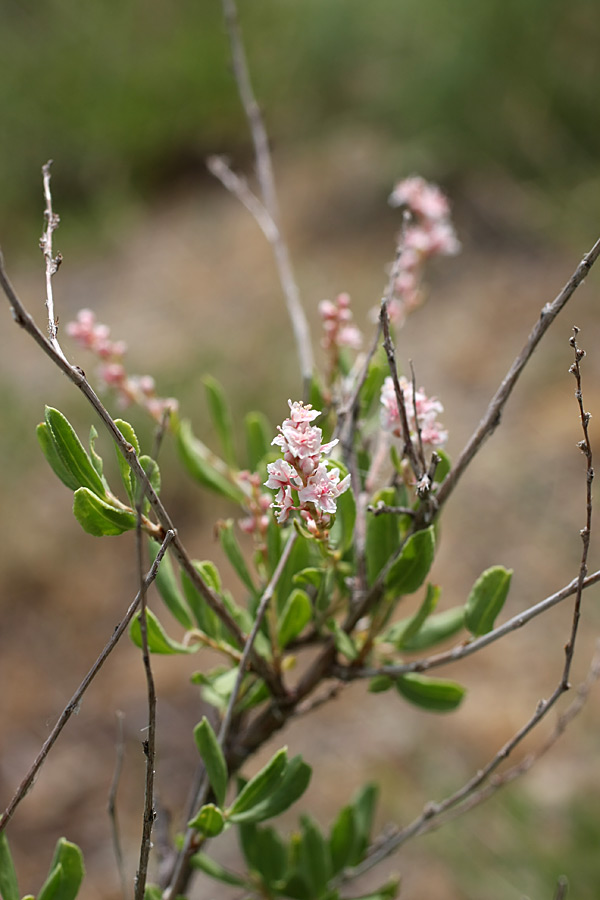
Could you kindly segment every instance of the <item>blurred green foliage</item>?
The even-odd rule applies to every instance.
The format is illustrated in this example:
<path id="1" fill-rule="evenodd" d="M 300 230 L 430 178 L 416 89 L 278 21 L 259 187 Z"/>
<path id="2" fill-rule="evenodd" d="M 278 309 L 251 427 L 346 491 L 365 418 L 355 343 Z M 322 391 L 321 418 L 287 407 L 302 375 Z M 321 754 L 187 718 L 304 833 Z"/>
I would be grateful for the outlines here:
<path id="1" fill-rule="evenodd" d="M 597 792 L 575 794 L 564 802 L 553 805 L 534 800 L 519 786 L 510 787 L 496 802 L 495 814 L 491 817 L 489 808 L 472 811 L 450 827 L 427 839 L 435 855 L 444 861 L 451 872 L 450 881 L 464 900 L 521 900 L 525 897 L 553 897 L 560 877 L 565 876 L 569 884 L 568 898 L 580 900 L 595 900 L 598 895 L 598 842 L 600 838 L 600 823 L 596 812 Z"/>
<path id="2" fill-rule="evenodd" d="M 596 92 L 600 68 L 600 4 L 591 0 L 348 0 L 238 0 L 257 93 L 268 113 L 269 130 L 276 141 L 312 140 L 342 129 L 372 129 L 402 148 L 403 168 L 445 179 L 468 172 L 503 170 L 552 192 L 600 190 L 596 161 L 600 153 L 600 112 Z M 4 135 L 0 145 L 0 226 L 4 232 L 17 215 L 39 214 L 39 166 L 53 156 L 63 211 L 142 196 L 200 167 L 206 152 L 238 150 L 249 143 L 231 75 L 219 0 L 115 0 L 86 4 L 73 0 L 4 0 L 0 17 L 0 112 Z"/>

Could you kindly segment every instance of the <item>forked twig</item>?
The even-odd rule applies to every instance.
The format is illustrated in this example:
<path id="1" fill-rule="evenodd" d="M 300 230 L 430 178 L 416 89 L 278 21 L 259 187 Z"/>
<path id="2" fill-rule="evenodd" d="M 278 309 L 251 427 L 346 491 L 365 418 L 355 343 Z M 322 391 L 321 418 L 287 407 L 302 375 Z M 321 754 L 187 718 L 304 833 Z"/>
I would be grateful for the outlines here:
<path id="1" fill-rule="evenodd" d="M 18 806 L 30 789 L 36 776 L 57 739 L 72 715 L 79 710 L 81 701 L 83 696 L 132 620 L 141 601 L 142 593 L 140 589 L 131 603 L 124 617 L 116 628 L 102 651 L 76 690 L 61 714 L 58 720 L 0 819 L 0 833 L 4 830 Z M 155 579 L 161 562 L 169 545 L 174 539 L 174 531 L 168 531 L 162 543 L 155 560 L 144 579 L 145 591 Z"/>
<path id="2" fill-rule="evenodd" d="M 569 681 L 579 624 L 582 596 L 586 575 L 592 520 L 592 484 L 594 475 L 592 453 L 588 426 L 591 415 L 584 410 L 582 394 L 580 363 L 585 354 L 577 345 L 576 337 L 578 332 L 576 328 L 570 342 L 575 354 L 575 360 L 569 371 L 576 377 L 576 397 L 579 409 L 583 435 L 583 439 L 578 445 L 586 457 L 586 523 L 580 533 L 582 540 L 582 551 L 575 593 L 575 601 L 570 633 L 565 649 L 565 659 L 561 677 L 552 694 L 547 700 L 540 700 L 533 715 L 500 749 L 493 758 L 459 789 L 440 802 L 430 802 L 426 804 L 421 814 L 405 827 L 386 837 L 375 846 L 373 851 L 363 863 L 347 874 L 351 877 L 356 877 L 369 869 L 388 856 L 411 838 L 429 831 L 446 822 L 448 813 L 453 818 L 485 799 L 509 779 L 511 774 L 501 776 L 494 782 L 489 781 L 490 777 L 515 749 L 537 726 L 570 687 Z M 555 737 L 525 764 L 519 764 L 510 770 L 513 778 L 527 770 L 545 749 L 552 745 L 584 703 L 600 666 L 600 661 L 595 657 L 586 683 L 574 702 L 574 712 L 559 723 Z"/>

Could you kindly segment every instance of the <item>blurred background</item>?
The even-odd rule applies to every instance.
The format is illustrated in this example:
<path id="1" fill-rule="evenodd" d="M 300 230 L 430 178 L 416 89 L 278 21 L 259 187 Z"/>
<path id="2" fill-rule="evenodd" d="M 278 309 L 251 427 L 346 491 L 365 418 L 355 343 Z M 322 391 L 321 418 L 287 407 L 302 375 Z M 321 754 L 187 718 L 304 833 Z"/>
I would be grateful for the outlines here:
<path id="1" fill-rule="evenodd" d="M 464 253 L 430 268 L 427 301 L 398 335 L 399 357 L 414 360 L 418 382 L 444 403 L 450 455 L 457 456 L 546 301 L 553 298 L 600 233 L 599 7 L 596 0 L 428 0 L 256 0 L 239 2 L 251 71 L 271 137 L 283 217 L 302 295 L 318 343 L 317 301 L 345 290 L 352 295 L 357 323 L 368 331 L 368 312 L 379 301 L 400 218 L 385 202 L 395 180 L 416 172 L 439 183 L 450 196 Z M 73 0 L 3 0 L 0 11 L 0 239 L 12 279 L 30 311 L 44 322 L 41 165 L 53 157 L 53 200 L 62 220 L 54 243 L 65 259 L 54 285 L 61 326 L 86 306 L 129 344 L 129 371 L 154 375 L 161 396 L 176 396 L 202 438 L 212 442 L 200 378 L 209 371 L 223 381 L 237 417 L 259 407 L 277 424 L 300 389 L 293 344 L 268 247 L 249 215 L 205 171 L 207 153 L 227 153 L 235 168 L 252 174 L 251 144 L 234 85 L 218 0 L 112 0 L 83 6 Z M 12 323 L 6 307 L 0 363 L 0 487 L 5 518 L 0 553 L 0 807 L 5 806 L 63 707 L 107 639 L 136 588 L 132 539 L 94 539 L 81 533 L 70 513 L 70 494 L 46 468 L 33 433 L 45 403 L 62 408 L 84 437 L 91 423 L 90 409 Z M 594 417 L 600 407 L 600 277 L 593 271 L 534 357 L 493 436 L 448 506 L 435 572 L 447 606 L 462 602 L 480 571 L 496 562 L 516 569 L 507 612 L 514 613 L 559 588 L 577 574 L 584 509 L 584 462 L 575 446 L 580 434 L 569 367 L 571 326 L 582 327 L 585 404 Z M 430 797 L 440 798 L 471 776 L 528 717 L 560 677 L 571 610 L 565 606 L 448 673 L 466 682 L 470 696 L 451 718 L 426 716 L 386 694 L 367 699 L 360 685 L 285 734 L 291 749 L 303 751 L 316 772 L 306 803 L 325 826 L 363 780 L 375 777 L 384 787 L 378 822 L 411 820 Z M 559 874 L 567 874 L 574 898 L 597 898 L 600 879 L 597 763 L 599 706 L 597 693 L 564 738 L 531 775 L 455 825 L 412 843 L 386 867 L 403 875 L 404 897 L 442 900 L 513 900 L 552 896 Z M 136 866 L 143 787 L 142 730 L 146 723 L 143 674 L 138 652 L 125 640 L 88 693 L 8 830 L 23 892 L 38 891 L 60 834 L 83 845 L 89 873 L 83 898 L 120 897 L 105 808 L 115 762 L 116 709 L 125 713 L 125 766 L 118 802 L 130 878 Z M 166 659 L 155 663 L 159 692 L 159 791 L 177 826 L 196 756 L 190 734 L 203 709 L 189 676 L 199 661 Z M 193 556 L 219 558 L 212 531 L 215 518 L 233 513 L 187 481 L 167 440 L 162 461 L 164 497 Z M 596 589 L 586 593 L 582 635 L 572 680 L 583 679 L 600 629 Z M 64 338 L 65 350 L 93 379 L 94 363 Z M 147 441 L 153 429 L 140 410 L 126 414 Z M 229 896 L 199 884 L 196 896 Z M 218 851 L 235 866 L 234 845 Z M 599 565 L 593 541 L 590 569 Z"/>

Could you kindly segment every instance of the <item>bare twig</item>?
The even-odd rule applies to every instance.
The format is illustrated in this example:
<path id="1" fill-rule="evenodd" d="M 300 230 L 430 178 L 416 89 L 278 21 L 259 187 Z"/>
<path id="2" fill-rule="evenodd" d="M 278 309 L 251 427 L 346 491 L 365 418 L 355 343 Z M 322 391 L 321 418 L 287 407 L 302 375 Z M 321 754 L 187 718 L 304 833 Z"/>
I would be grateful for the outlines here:
<path id="1" fill-rule="evenodd" d="M 381 305 L 380 318 L 384 339 L 383 345 L 387 355 L 390 372 L 392 378 L 402 431 L 403 442 L 403 456 L 407 458 L 418 484 L 425 473 L 411 437 L 404 395 L 400 383 L 395 358 L 395 350 L 390 330 L 390 326 L 386 298 Z M 399 251 L 398 260 L 401 251 Z"/>
<path id="2" fill-rule="evenodd" d="M 366 510 L 372 513 L 376 517 L 385 514 L 400 515 L 413 517 L 417 514 L 414 509 L 410 507 L 398 506 L 388 506 L 381 501 L 375 506 L 369 505 Z"/>
<path id="3" fill-rule="evenodd" d="M 133 618 L 140 603 L 142 594 L 140 589 L 131 603 L 124 617 L 116 628 L 103 650 L 76 690 L 61 714 L 58 720 L 9 804 L 2 815 L 0 822 L 0 833 L 4 830 L 16 809 L 31 787 L 49 752 L 72 715 L 79 710 L 81 701 L 83 696 L 123 634 Z M 162 543 L 156 558 L 143 581 L 146 590 L 155 578 L 164 555 L 169 545 L 174 539 L 174 531 L 168 531 Z"/>
<path id="4" fill-rule="evenodd" d="M 112 840 L 123 900 L 127 899 L 127 885 L 117 812 L 117 797 L 124 756 L 124 713 L 120 710 L 116 711 L 117 726 L 115 767 L 109 793 L 107 808 L 110 822 Z"/>
<path id="5" fill-rule="evenodd" d="M 577 592 L 579 579 L 575 578 L 568 585 L 529 608 L 511 618 L 501 625 L 484 635 L 467 643 L 460 644 L 446 651 L 427 657 L 399 664 L 393 664 L 377 667 L 355 668 L 351 666 L 335 666 L 331 673 L 345 681 L 353 680 L 357 678 L 369 678 L 379 675 L 395 677 L 413 672 L 422 672 L 458 661 L 477 652 L 508 634 L 522 627 L 530 621 Z M 600 582 L 600 569 L 583 580 L 583 590 Z"/>
<path id="6" fill-rule="evenodd" d="M 224 716 L 218 734 L 219 745 L 224 748 L 228 739 L 235 707 L 245 675 L 252 647 L 260 629 L 269 604 L 286 565 L 298 534 L 294 529 L 290 535 L 272 576 L 261 597 L 259 602 L 253 627 L 247 639 L 239 665 L 235 684 Z M 166 900 L 182 893 L 186 886 L 190 876 L 189 860 L 197 848 L 198 833 L 194 829 L 188 828 L 183 846 L 175 863 L 169 883 L 163 895 Z M 197 789 L 195 798 L 191 806 L 194 817 L 206 801 L 210 785 L 204 772 Z"/>
<path id="7" fill-rule="evenodd" d="M 50 169 L 53 161 L 49 160 L 42 168 L 44 195 L 46 204 L 44 214 L 46 225 L 40 241 L 40 248 L 44 256 L 45 262 L 46 294 L 46 304 L 48 320 L 48 330 L 49 340 L 58 354 L 64 356 L 57 337 L 58 329 L 58 321 L 55 316 L 53 294 L 52 278 L 56 273 L 62 261 L 62 256 L 59 252 L 54 258 L 53 253 L 53 233 L 58 228 L 60 221 L 59 215 L 53 211 L 50 184 Z"/>
<path id="8" fill-rule="evenodd" d="M 145 773 L 145 792 L 141 841 L 138 868 L 136 873 L 134 894 L 135 900 L 143 900 L 145 891 L 151 845 L 151 834 L 155 817 L 154 798 L 154 786 L 156 743 L 156 692 L 150 657 L 148 641 L 146 591 L 143 575 L 143 552 L 142 509 L 143 495 L 140 490 L 137 502 L 136 555 L 140 581 L 140 592 L 141 598 L 139 619 L 142 647 L 142 655 L 147 687 L 148 715 L 147 737 L 143 742 L 143 749 L 146 760 Z"/>
<path id="9" fill-rule="evenodd" d="M 436 494 L 438 509 L 445 503 L 455 488 L 459 480 L 487 437 L 491 435 L 500 422 L 502 411 L 520 375 L 540 341 L 556 317 L 569 300 L 575 291 L 583 282 L 600 255 L 600 240 L 599 238 L 589 252 L 585 255 L 568 281 L 553 301 L 548 303 L 543 307 L 538 320 L 532 329 L 523 348 L 511 366 L 491 401 L 481 421 L 470 438 Z"/>
<path id="10" fill-rule="evenodd" d="M 288 247 L 280 229 L 277 196 L 268 139 L 261 113 L 252 88 L 237 13 L 235 0 L 222 0 L 223 13 L 231 51 L 234 74 L 240 98 L 249 126 L 254 146 L 257 175 L 264 209 L 272 223 L 268 229 L 269 235 L 264 229 L 259 217 L 248 207 L 263 230 L 272 248 L 295 340 L 304 388 L 304 394 L 307 399 L 314 367 L 314 360 L 308 323 L 301 301 L 290 258 Z M 221 176 L 212 170 L 222 180 Z"/>

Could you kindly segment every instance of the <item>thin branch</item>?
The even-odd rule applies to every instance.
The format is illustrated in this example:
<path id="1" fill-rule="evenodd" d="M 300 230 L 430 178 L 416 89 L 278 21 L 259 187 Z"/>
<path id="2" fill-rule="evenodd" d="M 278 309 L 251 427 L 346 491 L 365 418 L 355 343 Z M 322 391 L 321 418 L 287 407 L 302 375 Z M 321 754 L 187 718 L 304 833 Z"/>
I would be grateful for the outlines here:
<path id="1" fill-rule="evenodd" d="M 99 656 L 78 687 L 61 714 L 58 720 L 9 804 L 2 815 L 0 822 L 0 833 L 4 830 L 18 806 L 30 789 L 49 752 L 73 713 L 78 712 L 83 696 L 132 620 L 141 601 L 142 592 L 140 589 L 131 603 L 124 617 L 115 630 Z M 146 590 L 156 577 L 162 559 L 169 545 L 174 539 L 174 531 L 168 531 L 162 543 L 158 553 L 144 580 L 144 586 Z"/>
<path id="2" fill-rule="evenodd" d="M 44 231 L 40 239 L 40 248 L 44 256 L 45 262 L 46 296 L 46 305 L 48 320 L 48 331 L 49 339 L 58 354 L 64 356 L 63 352 L 58 341 L 58 321 L 55 317 L 52 278 L 56 273 L 62 261 L 62 256 L 59 252 L 54 258 L 53 253 L 53 233 L 58 228 L 60 221 L 59 215 L 53 211 L 50 184 L 51 177 L 50 170 L 53 161 L 49 160 L 42 168 L 45 203 L 44 217 L 46 223 Z"/>
<path id="3" fill-rule="evenodd" d="M 168 531 L 173 531 L 172 549 L 179 563 L 208 605 L 232 633 L 240 645 L 244 645 L 246 637 L 226 608 L 218 595 L 205 581 L 197 570 L 179 537 L 170 516 L 149 480 L 147 475 L 140 463 L 134 447 L 125 439 L 110 415 L 87 380 L 84 371 L 79 367 L 71 364 L 55 348 L 37 326 L 16 293 L 7 275 L 2 254 L 0 250 L 0 285 L 8 298 L 15 322 L 26 331 L 58 367 L 79 389 L 93 407 L 142 486 L 163 532 L 162 536 Z M 254 652 L 251 658 L 251 665 L 258 675 L 264 679 L 272 693 L 276 696 L 282 693 L 281 680 L 264 659 Z"/>
<path id="4" fill-rule="evenodd" d="M 383 501 L 379 501 L 376 506 L 369 505 L 366 510 L 372 513 L 374 517 L 375 517 L 385 514 L 399 515 L 413 517 L 417 514 L 412 507 L 396 506 L 392 506 L 386 505 Z"/>
<path id="5" fill-rule="evenodd" d="M 240 98 L 248 123 L 254 146 L 256 167 L 263 205 L 273 224 L 272 238 L 267 237 L 272 248 L 295 340 L 304 388 L 304 395 L 307 400 L 314 367 L 314 360 L 309 328 L 292 267 L 288 247 L 280 230 L 277 197 L 272 162 L 266 130 L 252 87 L 238 19 L 235 0 L 222 0 L 224 19 L 230 45 L 234 74 Z"/>
<path id="6" fill-rule="evenodd" d="M 535 711 L 528 721 L 506 742 L 491 760 L 460 788 L 440 802 L 428 802 L 421 813 L 411 824 L 386 837 L 366 860 L 352 871 L 351 877 L 356 877 L 371 868 L 413 837 L 431 830 L 444 823 L 448 812 L 453 817 L 481 802 L 498 787 L 489 782 L 490 777 L 510 755 L 547 715 L 563 694 L 570 689 L 569 677 L 572 665 L 579 624 L 582 595 L 586 577 L 593 509 L 591 489 L 594 475 L 592 453 L 588 427 L 590 418 L 583 405 L 580 364 L 585 354 L 578 346 L 576 339 L 579 330 L 575 328 L 570 343 L 574 351 L 575 359 L 570 371 L 576 378 L 576 397 L 580 414 L 583 439 L 578 445 L 586 457 L 586 525 L 580 532 L 582 539 L 582 551 L 575 593 L 575 601 L 569 639 L 565 647 L 565 658 L 562 675 L 549 699 L 539 701 Z M 528 763 L 515 766 L 512 772 L 514 777 L 531 767 L 537 755 Z M 584 688 L 583 693 L 574 701 L 576 714 L 590 691 Z M 600 664 L 595 658 L 589 678 L 593 680 Z M 509 776 L 500 776 L 496 785 L 501 786 Z M 567 718 L 559 728 L 561 733 L 571 719 Z"/>
<path id="7" fill-rule="evenodd" d="M 310 384 L 314 367 L 314 360 L 308 322 L 300 300 L 299 290 L 292 269 L 288 250 L 279 226 L 267 208 L 251 190 L 245 179 L 235 173 L 223 157 L 213 156 L 206 161 L 208 169 L 245 207 L 251 214 L 261 229 L 272 249 L 283 293 L 295 340 L 305 392 Z"/>
<path id="8" fill-rule="evenodd" d="M 137 502 L 136 555 L 140 581 L 140 592 L 141 598 L 139 619 L 142 647 L 142 655 L 147 687 L 148 717 L 147 736 L 143 743 L 144 754 L 146 759 L 145 774 L 145 791 L 141 841 L 138 867 L 135 880 L 134 896 L 136 900 L 143 900 L 145 891 L 150 853 L 152 829 L 156 815 L 154 805 L 154 787 L 156 744 L 156 692 L 149 651 L 148 640 L 146 590 L 143 574 L 143 552 L 142 509 L 143 495 L 140 490 Z"/>
<path id="9" fill-rule="evenodd" d="M 241 689 L 252 648 L 263 622 L 269 604 L 289 558 L 297 537 L 297 533 L 294 529 L 290 535 L 272 576 L 260 599 L 252 629 L 247 639 L 239 665 L 236 679 L 218 735 L 219 744 L 223 749 L 227 742 L 233 718 L 234 709 Z M 183 846 L 175 863 L 169 883 L 163 895 L 165 899 L 178 896 L 184 891 L 190 876 L 189 860 L 197 848 L 198 833 L 193 829 L 188 828 Z M 197 814 L 206 801 L 210 787 L 206 773 L 204 772 L 191 807 L 193 809 L 192 818 Z"/>
<path id="10" fill-rule="evenodd" d="M 278 218 L 278 204 L 268 137 L 260 109 L 253 91 L 237 13 L 236 0 L 223 0 L 222 4 L 224 19 L 229 40 L 235 79 L 243 109 L 247 119 L 254 146 L 256 166 L 263 202 L 273 220 Z"/>
<path id="11" fill-rule="evenodd" d="M 575 698 L 563 713 L 559 715 L 554 729 L 542 745 L 536 750 L 528 754 L 523 760 L 501 773 L 495 774 L 486 785 L 470 797 L 457 809 L 451 811 L 438 822 L 441 826 L 485 801 L 501 787 L 510 783 L 530 770 L 557 742 L 570 724 L 582 710 L 589 697 L 592 689 L 600 677 L 600 642 L 598 642 L 595 653 L 584 681 L 578 686 Z"/>
<path id="12" fill-rule="evenodd" d="M 354 668 L 350 666 L 337 666 L 331 671 L 336 677 L 348 682 L 357 678 L 370 678 L 380 675 L 395 677 L 413 672 L 422 672 L 458 661 L 477 652 L 508 634 L 522 627 L 530 621 L 567 598 L 577 593 L 579 582 L 578 576 L 564 587 L 533 606 L 514 616 L 501 625 L 484 635 L 467 643 L 463 643 L 443 652 L 427 657 L 400 664 L 393 664 L 377 667 Z M 585 578 L 581 588 L 585 589 L 600 582 L 600 570 Z"/>
<path id="13" fill-rule="evenodd" d="M 404 396 L 400 383 L 395 358 L 395 350 L 390 330 L 390 326 L 386 299 L 381 303 L 380 319 L 384 337 L 383 345 L 387 355 L 389 368 L 393 383 L 396 401 L 398 407 L 403 439 L 403 456 L 407 458 L 418 484 L 425 473 L 417 452 L 412 441 Z M 399 251 L 398 260 L 401 251 Z"/>
<path id="14" fill-rule="evenodd" d="M 111 835 L 123 900 L 127 898 L 127 884 L 121 840 L 117 814 L 117 797 L 124 757 L 124 720 L 125 716 L 122 711 L 116 710 L 117 727 L 115 767 L 109 792 L 107 808 L 111 829 Z"/>
<path id="15" fill-rule="evenodd" d="M 374 843 L 368 857 L 358 866 L 345 871 L 339 879 L 340 882 L 356 878 L 373 868 L 413 837 L 436 830 L 487 800 L 500 788 L 526 773 L 559 739 L 573 720 L 582 710 L 594 685 L 600 677 L 600 648 L 599 644 L 585 681 L 578 687 L 576 697 L 558 719 L 555 729 L 540 748 L 503 773 L 494 775 L 487 784 L 477 790 L 479 786 L 510 753 L 514 747 L 539 721 L 538 712 L 534 715 L 535 723 L 529 722 L 502 748 L 485 768 L 481 770 L 460 789 L 440 803 L 430 803 L 426 805 L 421 815 L 406 827 L 389 829 Z M 544 706 L 543 715 L 547 712 L 552 698 Z"/>
<path id="16" fill-rule="evenodd" d="M 484 416 L 439 489 L 436 496 L 438 508 L 445 503 L 455 488 L 459 480 L 487 437 L 491 435 L 500 422 L 502 411 L 520 375 L 540 341 L 554 320 L 569 300 L 575 291 L 583 282 L 600 255 L 600 240 L 599 238 L 589 252 L 584 256 L 571 277 L 553 301 L 544 306 L 538 320 L 532 329 L 524 346 L 507 373 L 491 401 Z"/>

